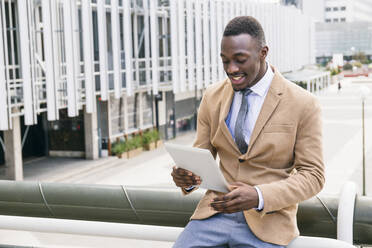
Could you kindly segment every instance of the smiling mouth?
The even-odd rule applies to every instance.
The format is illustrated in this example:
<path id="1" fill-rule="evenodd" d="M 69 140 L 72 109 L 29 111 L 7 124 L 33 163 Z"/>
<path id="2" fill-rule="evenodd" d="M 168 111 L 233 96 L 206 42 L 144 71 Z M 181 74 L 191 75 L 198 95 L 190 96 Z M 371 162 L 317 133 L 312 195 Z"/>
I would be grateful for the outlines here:
<path id="1" fill-rule="evenodd" d="M 234 84 L 238 84 L 242 83 L 245 77 L 245 75 L 236 75 L 232 76 L 234 75 L 229 75 L 230 78 L 232 83 Z"/>

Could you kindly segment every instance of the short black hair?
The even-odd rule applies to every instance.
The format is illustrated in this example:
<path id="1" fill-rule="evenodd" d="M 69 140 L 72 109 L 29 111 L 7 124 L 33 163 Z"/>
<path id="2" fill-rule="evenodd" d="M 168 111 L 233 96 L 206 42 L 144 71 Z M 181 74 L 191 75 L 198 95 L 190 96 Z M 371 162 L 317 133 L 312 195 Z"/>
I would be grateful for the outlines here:
<path id="1" fill-rule="evenodd" d="M 266 45 L 265 35 L 263 29 L 261 25 L 254 17 L 250 16 L 238 16 L 233 19 L 229 22 L 225 28 L 223 35 L 224 36 L 234 36 L 242 34 L 249 34 L 249 35 L 257 40 L 259 45 L 262 47 Z"/>

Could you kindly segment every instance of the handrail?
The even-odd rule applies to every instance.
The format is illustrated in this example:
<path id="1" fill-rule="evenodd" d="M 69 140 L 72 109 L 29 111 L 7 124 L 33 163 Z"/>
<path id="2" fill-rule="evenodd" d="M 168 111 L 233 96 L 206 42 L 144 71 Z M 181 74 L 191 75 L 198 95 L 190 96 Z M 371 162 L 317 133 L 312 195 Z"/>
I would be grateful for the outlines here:
<path id="1" fill-rule="evenodd" d="M 78 184 L 44 183 L 25 181 L 0 181 L 0 215 L 22 216 L 97 221 L 133 224 L 138 224 L 181 227 L 185 226 L 204 192 L 199 190 L 188 196 L 184 196 L 177 188 L 165 188 L 112 185 L 84 185 Z M 338 197 L 321 195 L 322 201 L 329 211 L 327 212 L 319 200 L 314 197 L 299 204 L 297 219 L 301 235 L 323 237 L 337 239 L 337 225 L 330 216 L 329 212 L 336 217 L 339 203 Z M 354 229 L 353 239 L 355 244 L 372 245 L 372 202 L 372 198 L 361 196 L 356 198 L 353 223 Z M 123 186 L 128 194 L 123 193 Z M 136 210 L 135 214 L 132 207 Z"/>
<path id="2" fill-rule="evenodd" d="M 337 225 L 337 239 L 342 240 L 349 243 L 349 244 L 353 244 L 353 231 L 354 213 L 355 201 L 357 193 L 357 188 L 355 182 L 347 182 L 343 187 L 341 193 L 338 206 Z"/>

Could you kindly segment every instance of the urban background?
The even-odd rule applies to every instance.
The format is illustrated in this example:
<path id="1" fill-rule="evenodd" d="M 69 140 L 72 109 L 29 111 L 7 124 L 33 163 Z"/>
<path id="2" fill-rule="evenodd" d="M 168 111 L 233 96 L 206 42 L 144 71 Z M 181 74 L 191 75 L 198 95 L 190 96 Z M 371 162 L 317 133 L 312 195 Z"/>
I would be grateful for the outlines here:
<path id="1" fill-rule="evenodd" d="M 30 0 L 26 1 L 2 0 L 0 4 L 0 111 L 0 166 L 4 167 L 8 178 L 22 180 L 23 160 L 46 156 L 79 157 L 94 159 L 115 154 L 115 145 L 123 140 L 127 141 L 150 130 L 156 130 L 162 139 L 169 140 L 184 132 L 195 129 L 196 114 L 204 89 L 209 85 L 225 78 L 219 56 L 220 42 L 225 24 L 236 15 L 252 15 L 262 23 L 270 49 L 268 61 L 289 79 L 315 94 L 336 81 L 342 68 L 351 72 L 367 73 L 372 56 L 372 5 L 369 0 L 258 1 L 248 0 L 176 0 Z"/>

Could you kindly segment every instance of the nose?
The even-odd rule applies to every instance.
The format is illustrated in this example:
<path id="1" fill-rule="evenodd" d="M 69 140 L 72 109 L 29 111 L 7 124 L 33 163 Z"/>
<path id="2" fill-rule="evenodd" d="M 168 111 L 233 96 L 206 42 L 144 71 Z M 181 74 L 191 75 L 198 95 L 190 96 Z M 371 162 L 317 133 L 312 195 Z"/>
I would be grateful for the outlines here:
<path id="1" fill-rule="evenodd" d="M 237 65 L 234 63 L 232 62 L 227 65 L 227 70 L 226 70 L 228 74 L 233 74 L 239 71 L 239 69 Z"/>

